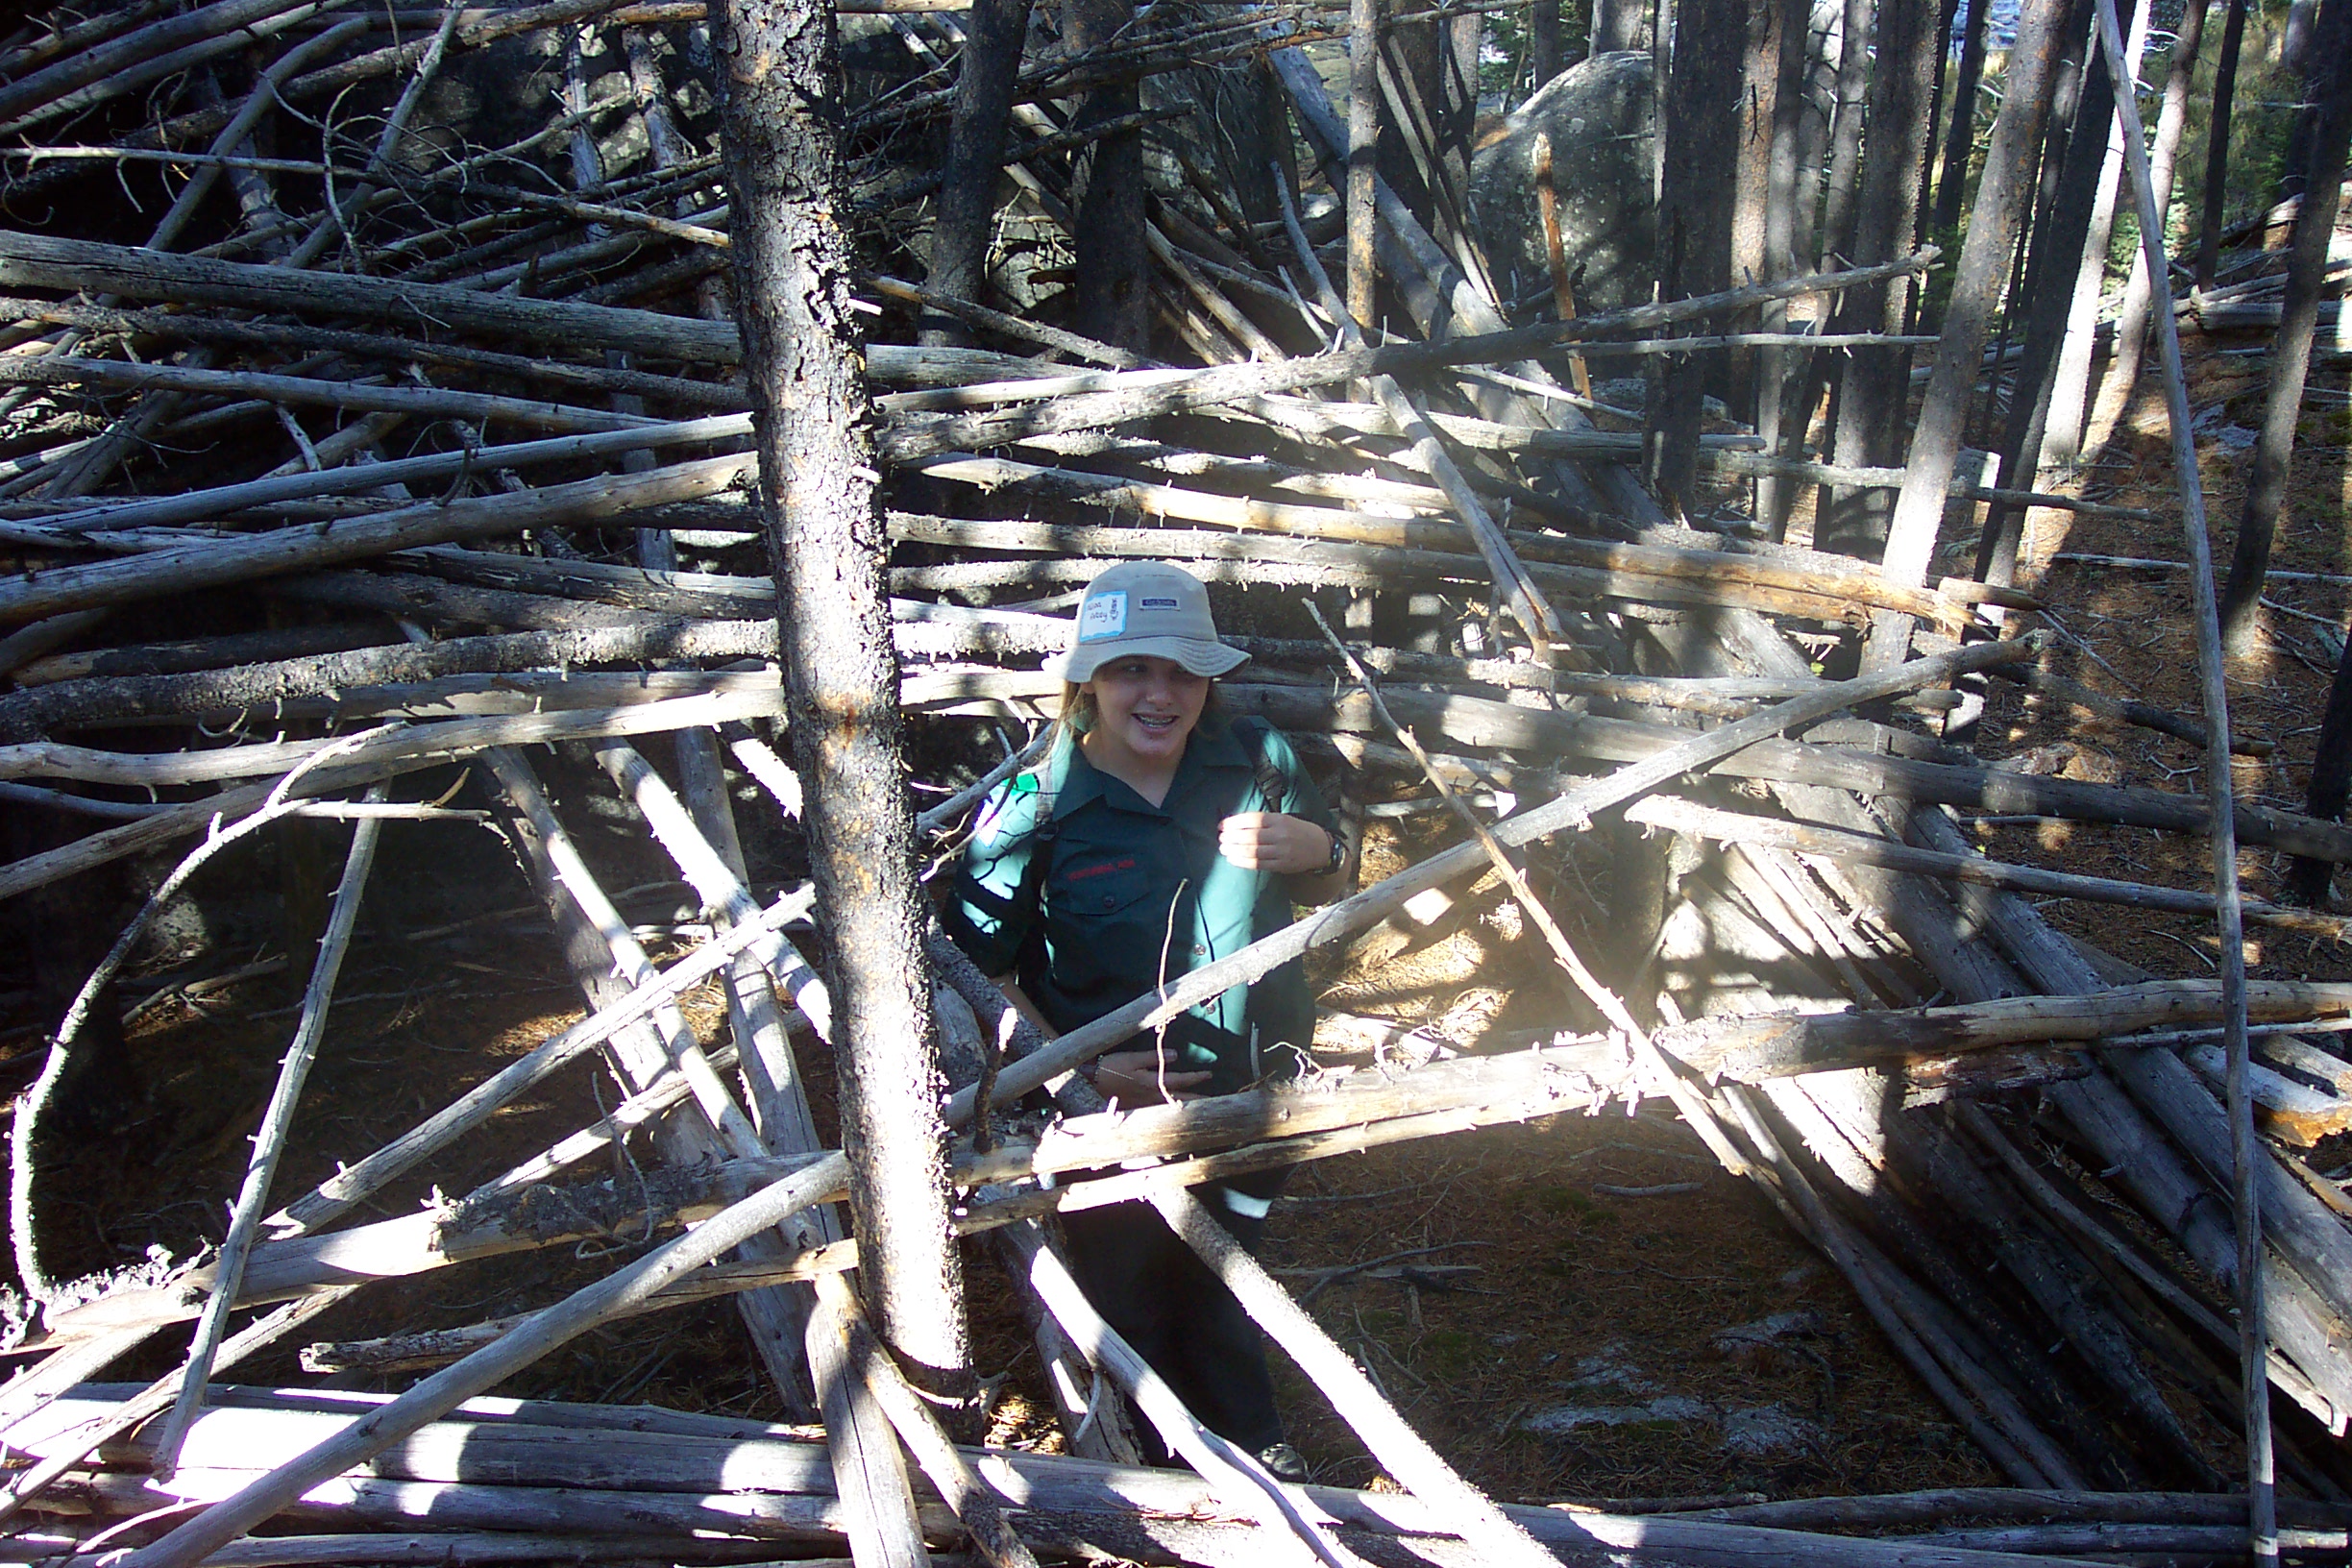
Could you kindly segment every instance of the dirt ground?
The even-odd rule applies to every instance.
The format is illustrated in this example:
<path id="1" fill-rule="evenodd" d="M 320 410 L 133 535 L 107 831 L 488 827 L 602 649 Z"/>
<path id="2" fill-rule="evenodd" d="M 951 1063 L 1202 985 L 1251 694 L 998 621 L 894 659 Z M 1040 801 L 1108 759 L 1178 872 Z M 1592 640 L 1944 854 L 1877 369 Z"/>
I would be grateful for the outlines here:
<path id="1" fill-rule="evenodd" d="M 1428 1436 L 1479 1484 L 1505 1498 L 1604 1500 L 1859 1492 L 1997 1482 L 1999 1479 L 1887 1348 L 1840 1282 L 1747 1186 L 1718 1172 L 1694 1138 L 1656 1107 L 1639 1116 L 1575 1115 L 1345 1158 L 1303 1170 L 1275 1211 L 1266 1259 Z M 576 1017 L 576 996 L 530 893 L 502 844 L 477 826 L 394 822 L 278 1192 L 289 1195 L 386 1139 Z M 277 974 L 156 1005 L 132 1031 L 150 1101 L 126 1138 L 91 1140 L 44 1180 L 43 1235 L 55 1273 L 117 1268 L 217 1237 L 292 1018 L 292 986 Z M 774 1417 L 781 1411 L 723 1303 L 635 1321 L 578 1340 L 502 1391 Z M 1569 1010 L 1532 943 L 1507 910 L 1490 910 L 1436 948 L 1403 961 L 1326 975 L 1331 1005 L 1424 1024 L 1466 1046 L 1492 1029 L 1566 1024 Z M 2056 563 L 2031 576 L 2063 638 L 2050 668 L 2101 690 L 2193 713 L 2194 658 L 2183 576 Z M 2297 810 L 2347 601 L 2346 584 L 2275 580 L 2263 650 L 2232 668 L 2233 721 L 2278 749 L 2239 765 L 2247 796 Z M 327 1340 L 464 1323 L 542 1304 L 614 1265 L 635 1243 L 612 1243 L 465 1266 L 369 1289 L 308 1334 Z M 2029 709 L 2011 692 L 1995 699 L 1975 742 L 1989 756 L 2031 755 L 2071 776 L 2193 791 L 2198 757 L 2180 741 Z M 1978 832 L 1996 857 L 2191 887 L 2206 885 L 2201 845 L 2132 830 L 2020 823 Z M 382 1196 L 374 1213 L 400 1213 L 437 1188 L 456 1193 L 594 1118 L 616 1091 L 575 1072 L 504 1114 L 456 1160 Z M 2352 416 L 2332 408 L 2310 414 L 2276 567 L 2352 575 L 2343 513 Z M 2193 339 L 2197 409 L 2212 425 L 2200 443 L 2217 552 L 2227 552 L 2249 454 L 2232 449 L 2260 414 L 2263 364 Z M 998 1382 L 997 1439 L 1057 1447 L 1036 1364 L 992 1263 L 975 1248 L 970 1274 L 981 1374 Z M 2210 973 L 2213 939 L 2194 919 L 2053 903 L 2053 920 L 2162 975 Z M 2090 495 L 2177 516 L 2160 403 L 2146 380 L 2115 451 L 2087 476 Z M 575 823 L 636 919 L 657 926 L 694 918 L 665 868 L 613 822 L 575 806 Z M 1279 1367 L 1291 1432 L 1321 1481 L 1375 1484 L 1376 1466 L 1292 1370 Z M 2076 519 L 2041 531 L 2039 563 L 2057 550 L 2179 559 L 2178 530 Z M 2256 975 L 2352 977 L 2342 955 L 2315 942 L 2257 931 L 2247 945 Z M 232 969 L 265 954 L 269 932 L 224 929 L 181 979 Z M 0 1072 L 12 1091 L 37 1066 L 22 998 L 10 998 Z M 1372 871 L 1442 842 L 1431 818 L 1374 833 Z M 257 1384 L 300 1378 L 290 1346 L 232 1374 Z M 164 1335 L 116 1376 L 159 1376 L 184 1346 Z M 2278 857 L 2250 847 L 2241 863 L 2251 895 L 2276 892 Z M 756 883 L 787 872 L 788 849 L 752 831 Z M 223 904 L 251 890 L 251 868 L 215 872 Z M 707 991 L 687 1005 L 698 1031 L 723 1025 Z M 2341 375 L 2315 376 L 2319 403 L 2342 403 Z M 1949 543 L 1950 570 L 1973 548 L 1966 536 Z M 826 1069 L 810 1065 L 825 1119 Z"/>

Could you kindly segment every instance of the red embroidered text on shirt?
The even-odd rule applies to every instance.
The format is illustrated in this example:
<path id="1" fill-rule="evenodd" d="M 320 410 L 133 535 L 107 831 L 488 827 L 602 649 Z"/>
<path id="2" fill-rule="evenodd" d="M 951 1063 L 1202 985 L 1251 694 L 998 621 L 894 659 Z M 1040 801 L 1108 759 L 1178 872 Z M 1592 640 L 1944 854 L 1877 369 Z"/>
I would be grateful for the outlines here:
<path id="1" fill-rule="evenodd" d="M 1131 856 L 1094 866 L 1074 870 L 1066 873 L 1066 880 L 1078 880 L 1120 870 L 1134 869 L 1138 863 Z"/>

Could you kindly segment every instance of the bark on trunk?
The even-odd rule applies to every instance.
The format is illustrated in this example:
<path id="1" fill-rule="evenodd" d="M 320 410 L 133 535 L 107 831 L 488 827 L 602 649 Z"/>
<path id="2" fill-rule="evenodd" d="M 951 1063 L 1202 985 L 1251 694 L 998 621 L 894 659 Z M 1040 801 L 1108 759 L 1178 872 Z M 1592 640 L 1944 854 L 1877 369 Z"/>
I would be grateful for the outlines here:
<path id="1" fill-rule="evenodd" d="M 2084 450 L 2095 454 L 2103 449 L 2129 402 L 2149 330 L 2153 298 L 2144 256 L 2136 252 L 2121 306 L 2108 365 L 2098 388 Z M 2200 51 L 2206 8 L 2193 4 L 2186 10 L 2171 49 L 2160 117 L 2151 154 L 2151 182 L 2158 208 L 2168 212 L 2194 72 Z"/>
<path id="2" fill-rule="evenodd" d="M 2235 86 L 2247 12 L 2246 0 L 2230 0 L 2211 101 L 2210 129 L 2204 186 L 2201 233 L 2194 271 L 2195 284 L 2200 288 L 2211 288 L 2217 269 L 2226 197 L 2226 166 Z"/>
<path id="3" fill-rule="evenodd" d="M 804 790 L 811 868 L 830 934 L 825 971 L 834 1011 L 844 1139 L 852 1165 L 851 1205 L 867 1265 L 860 1278 L 875 1325 L 932 1396 L 963 1405 L 972 1392 L 960 1272 L 949 1231 L 935 1031 L 921 958 L 925 914 L 912 875 L 916 842 L 900 760 L 900 720 L 884 577 L 887 538 L 873 492 L 871 411 L 850 296 L 851 248 L 837 222 L 842 77 L 832 9 L 809 0 L 733 0 L 723 9 L 723 152 L 733 208 L 737 294 L 762 467 L 764 521 L 773 557 L 796 766 Z"/>
<path id="4" fill-rule="evenodd" d="M 2051 416 L 2058 364 L 2095 216 L 2115 107 L 2113 82 L 2105 69 L 2092 69 L 2083 78 L 2061 155 L 2054 128 L 2046 158 L 2059 172 L 2040 219 L 2022 290 L 2026 313 L 2022 364 L 2010 389 L 2009 412 L 2000 448 L 2003 483 L 2030 489 L 2039 471 L 2046 429 Z M 2025 510 L 2021 506 L 1995 505 L 1977 547 L 1976 576 L 2000 585 L 2013 582 Z"/>
<path id="5" fill-rule="evenodd" d="M 2316 56 L 2325 86 L 2317 104 L 2304 195 L 2296 223 L 2264 419 L 2220 608 L 2221 630 L 2232 655 L 2249 651 L 2275 528 L 2287 499 L 2289 470 L 2339 206 L 2352 116 L 2352 0 L 2329 0 L 2317 18 Z"/>
<path id="6" fill-rule="evenodd" d="M 979 303 L 983 290 L 999 165 L 1031 9 L 1030 0 L 978 0 L 969 14 L 935 220 L 928 282 L 933 292 Z M 959 320 L 941 312 L 925 312 L 919 341 L 928 346 L 968 343 L 970 334 Z"/>
<path id="7" fill-rule="evenodd" d="M 1959 223 L 1969 163 L 1972 150 L 1975 105 L 1985 61 L 1990 6 L 1987 0 L 1969 0 L 1962 52 L 1948 102 L 1948 118 L 1932 218 L 1932 234 L 1938 238 L 1955 233 Z"/>
<path id="8" fill-rule="evenodd" d="M 1104 137 L 1083 154 L 1073 203 L 1078 219 L 1074 329 L 1087 336 L 1139 353 L 1148 353 L 1150 313 L 1149 258 L 1140 130 Z M 1131 0 L 1076 0 L 1064 11 L 1066 40 L 1073 55 L 1127 38 L 1139 15 Z M 1129 82 L 1100 87 L 1086 97 L 1074 124 L 1081 128 L 1138 111 L 1140 103 L 1138 86 Z"/>
<path id="9" fill-rule="evenodd" d="M 1588 49 L 1591 55 L 1646 48 L 1650 7 L 1641 0 L 1592 0 Z"/>
<path id="10" fill-rule="evenodd" d="M 2029 174 L 2033 152 L 2041 140 L 2051 75 L 2062 38 L 2065 9 L 2057 0 L 2031 0 L 2020 13 L 2017 40 L 2009 57 L 2006 97 L 1993 132 L 1977 200 L 1959 257 L 1955 282 L 1927 390 L 1915 429 L 1883 560 L 1885 575 L 1899 581 L 1917 581 L 1932 555 L 1990 327 L 2030 191 Z M 1908 655 L 1909 620 L 1896 613 L 1881 613 L 1875 620 L 1862 667 L 1873 674 L 1899 663 Z"/>
<path id="11" fill-rule="evenodd" d="M 1878 67 L 1870 76 L 1868 157 L 1862 170 L 1850 256 L 1887 259 L 1908 249 L 1931 118 L 1932 77 L 1939 45 L 1934 7 L 1925 0 L 1896 0 L 1880 8 L 1874 42 Z M 1832 461 L 1841 466 L 1884 466 L 1899 461 L 1910 364 L 1909 350 L 1890 347 L 1852 350 L 1841 383 Z M 1825 517 L 1817 527 L 1817 547 L 1869 559 L 1880 552 L 1891 523 L 1894 500 L 1883 491 L 1832 491 Z M 1841 303 L 1836 331 L 1903 331 L 1910 286 L 1889 282 L 1851 291 Z"/>
<path id="12" fill-rule="evenodd" d="M 1657 216 L 1657 273 L 1660 298 L 1669 302 L 1727 287 L 1742 76 L 1749 0 L 1683 0 L 1676 9 L 1674 60 L 1662 134 L 1662 166 L 1685 172 L 1667 184 Z M 1651 360 L 1652 394 L 1644 432 L 1644 476 L 1671 513 L 1678 513 L 1692 494 L 1705 367 L 1694 358 Z"/>
<path id="13" fill-rule="evenodd" d="M 1559 0 L 1531 0 L 1528 16 L 1529 47 L 1532 80 L 1530 91 L 1539 90 L 1564 68 Z"/>

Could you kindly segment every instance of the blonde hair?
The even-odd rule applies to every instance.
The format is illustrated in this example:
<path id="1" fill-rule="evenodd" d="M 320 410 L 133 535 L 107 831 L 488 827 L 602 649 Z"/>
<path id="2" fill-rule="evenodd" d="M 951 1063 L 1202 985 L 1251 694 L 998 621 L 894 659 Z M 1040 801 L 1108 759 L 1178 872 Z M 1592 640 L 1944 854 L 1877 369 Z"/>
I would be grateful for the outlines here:
<path id="1" fill-rule="evenodd" d="M 1086 689 L 1087 683 L 1065 681 L 1060 708 L 1049 729 L 1048 758 L 1063 745 L 1076 745 L 1100 718 L 1096 695 Z M 1204 722 L 1222 717 L 1218 681 L 1212 677 L 1199 719 Z"/>

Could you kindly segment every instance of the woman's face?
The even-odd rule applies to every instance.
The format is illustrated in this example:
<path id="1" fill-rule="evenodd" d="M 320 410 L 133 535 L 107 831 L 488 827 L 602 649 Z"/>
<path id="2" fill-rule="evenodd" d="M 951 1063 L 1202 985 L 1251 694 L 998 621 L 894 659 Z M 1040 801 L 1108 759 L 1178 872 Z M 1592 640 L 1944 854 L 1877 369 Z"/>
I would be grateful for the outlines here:
<path id="1" fill-rule="evenodd" d="M 1181 759 L 1187 741 L 1200 719 L 1211 684 L 1210 677 L 1193 674 L 1172 660 L 1134 654 L 1104 663 L 1080 689 L 1094 698 L 1098 715 L 1087 741 L 1126 752 L 1139 762 L 1168 767 Z"/>

